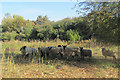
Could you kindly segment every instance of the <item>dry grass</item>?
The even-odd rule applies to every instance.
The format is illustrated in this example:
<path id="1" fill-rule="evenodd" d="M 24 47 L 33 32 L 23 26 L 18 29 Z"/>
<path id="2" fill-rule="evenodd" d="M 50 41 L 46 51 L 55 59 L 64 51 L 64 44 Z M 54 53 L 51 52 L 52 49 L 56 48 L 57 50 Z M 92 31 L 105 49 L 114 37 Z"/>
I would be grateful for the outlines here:
<path id="1" fill-rule="evenodd" d="M 56 59 L 50 60 L 52 59 L 44 60 L 43 59 L 43 63 L 39 62 L 39 56 L 35 57 L 31 60 L 29 59 L 25 60 L 25 59 L 21 57 L 21 53 L 19 50 L 22 46 L 27 45 L 25 46 L 33 47 L 37 49 L 40 46 L 56 46 L 59 44 L 64 45 L 68 44 L 67 42 L 63 42 L 59 40 L 55 41 L 51 41 L 41 42 L 34 41 L 28 42 L 21 41 L 23 42 L 18 41 L 14 41 L 6 42 L 2 43 L 2 51 L 3 55 L 2 60 L 2 77 L 5 78 L 118 78 L 118 67 L 120 67 L 120 65 L 116 64 L 116 62 L 112 61 L 112 58 L 108 58 L 106 61 L 102 55 L 101 51 L 101 47 L 105 47 L 111 49 L 112 49 L 117 52 L 117 46 L 113 45 L 107 46 L 101 43 L 99 43 L 99 44 L 94 41 L 84 41 L 77 43 L 72 43 L 67 46 L 71 47 L 77 47 L 82 46 L 88 49 L 90 48 L 93 52 L 93 56 L 92 60 L 88 60 L 86 57 L 84 61 L 83 61 L 76 59 L 68 59 L 70 60 L 62 59 Z"/>

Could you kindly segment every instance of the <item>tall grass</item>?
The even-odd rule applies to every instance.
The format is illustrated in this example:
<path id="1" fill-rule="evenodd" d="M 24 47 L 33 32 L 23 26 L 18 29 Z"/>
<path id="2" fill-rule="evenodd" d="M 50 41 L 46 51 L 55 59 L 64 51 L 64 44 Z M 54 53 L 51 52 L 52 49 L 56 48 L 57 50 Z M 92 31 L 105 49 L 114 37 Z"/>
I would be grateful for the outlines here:
<path id="1" fill-rule="evenodd" d="M 63 78 L 61 77 L 67 78 L 72 77 L 76 78 L 81 77 L 89 77 L 87 78 L 94 77 L 92 74 L 95 75 L 95 79 L 97 77 L 107 77 L 106 75 L 102 75 L 103 73 L 103 71 L 109 70 L 109 68 L 114 71 L 112 77 L 118 78 L 117 77 L 117 68 L 119 67 L 118 63 L 117 65 L 111 61 L 111 58 L 107 59 L 109 60 L 104 60 L 104 58 L 101 53 L 101 47 L 105 47 L 115 51 L 117 52 L 118 47 L 115 45 L 111 45 L 107 46 L 101 42 L 96 42 L 96 40 L 89 40 L 73 43 L 66 42 L 64 41 L 57 40 L 55 41 L 45 41 L 47 42 L 39 41 L 32 41 L 28 42 L 22 41 L 6 41 L 2 43 L 2 49 L 1 51 L 3 55 L 2 58 L 2 65 L 3 63 L 2 71 L 3 77 L 10 78 L 14 77 L 15 78 L 34 78 L 32 77 L 41 78 L 46 78 L 44 77 L 51 78 Z M 66 60 L 53 59 L 55 60 L 41 58 L 39 54 L 38 54 L 31 59 L 30 58 L 24 59 L 21 55 L 20 48 L 25 45 L 28 47 L 32 47 L 37 49 L 39 47 L 55 46 L 60 45 L 67 45 L 70 47 L 79 47 L 81 46 L 88 49 L 88 48 L 92 50 L 93 51 L 93 55 L 93 60 L 89 61 L 87 59 L 84 61 L 79 61 L 73 60 L 69 61 L 65 59 Z M 90 70 L 93 69 L 95 70 L 95 73 L 98 72 L 99 72 L 97 75 L 93 73 L 91 72 L 85 72 L 86 70 Z M 83 72 L 85 75 L 83 75 L 78 71 L 85 71 Z M 101 70 L 101 72 L 100 73 L 99 71 L 99 67 Z M 108 75 L 110 74 L 108 73 L 104 73 Z M 88 73 L 90 75 L 86 75 Z M 96 54 L 94 54 L 94 53 L 98 53 Z M 78 73 L 80 74 L 77 74 Z"/>

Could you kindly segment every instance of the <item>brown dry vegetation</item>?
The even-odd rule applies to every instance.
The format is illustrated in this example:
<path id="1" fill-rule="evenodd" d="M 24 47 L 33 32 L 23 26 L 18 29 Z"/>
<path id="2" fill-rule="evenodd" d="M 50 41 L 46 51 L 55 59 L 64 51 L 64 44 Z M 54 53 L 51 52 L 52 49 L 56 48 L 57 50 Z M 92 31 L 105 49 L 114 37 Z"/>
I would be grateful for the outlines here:
<path id="1" fill-rule="evenodd" d="M 59 44 L 65 45 L 68 44 L 68 42 L 64 42 L 59 40 L 55 41 L 49 41 L 44 42 L 36 41 L 26 42 L 14 41 L 6 42 L 2 43 L 2 64 L 2 77 L 5 78 L 118 78 L 118 70 L 120 66 L 117 61 L 113 61 L 112 58 L 113 57 L 108 57 L 107 61 L 102 55 L 101 51 L 101 47 L 104 47 L 112 50 L 116 52 L 117 60 L 119 57 L 117 56 L 118 54 L 118 47 L 119 46 L 107 44 L 109 45 L 105 45 L 102 43 L 98 43 L 94 40 L 80 41 L 82 42 L 74 43 L 69 43 L 69 45 L 67 46 L 72 47 L 77 47 L 81 46 L 86 48 L 87 49 L 91 49 L 93 52 L 93 56 L 91 60 L 90 60 L 87 58 L 86 57 L 84 61 L 82 61 L 78 58 L 72 59 L 65 60 L 67 59 L 53 59 L 43 60 L 43 63 L 37 61 L 40 61 L 40 59 L 38 56 L 33 58 L 32 60 L 28 59 L 25 60 L 25 59 L 21 57 L 21 53 L 19 50 L 22 46 L 27 45 L 25 46 L 33 47 L 37 49 L 40 46 L 56 46 Z"/>

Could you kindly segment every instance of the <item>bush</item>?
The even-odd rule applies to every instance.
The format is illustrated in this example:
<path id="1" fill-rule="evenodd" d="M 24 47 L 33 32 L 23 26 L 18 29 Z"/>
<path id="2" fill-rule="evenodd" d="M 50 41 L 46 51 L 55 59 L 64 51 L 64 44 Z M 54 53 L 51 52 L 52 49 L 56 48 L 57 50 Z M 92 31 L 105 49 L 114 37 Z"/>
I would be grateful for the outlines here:
<path id="1" fill-rule="evenodd" d="M 75 41 L 79 41 L 81 38 L 78 32 L 70 29 L 71 30 L 69 30 L 66 32 L 67 38 L 66 40 L 69 41 L 69 40 L 75 42 Z"/>
<path id="2" fill-rule="evenodd" d="M 19 34 L 15 36 L 15 40 L 21 40 L 19 41 L 24 40 L 29 40 L 27 39 L 26 39 L 26 35 L 24 34 Z"/>
<path id="3" fill-rule="evenodd" d="M 10 40 L 10 35 L 6 33 L 2 33 L 2 41 L 8 40 L 9 42 Z"/>
<path id="4" fill-rule="evenodd" d="M 15 40 L 15 36 L 18 35 L 16 32 L 6 32 L 2 33 L 2 41 L 6 40 L 10 41 L 11 40 Z"/>

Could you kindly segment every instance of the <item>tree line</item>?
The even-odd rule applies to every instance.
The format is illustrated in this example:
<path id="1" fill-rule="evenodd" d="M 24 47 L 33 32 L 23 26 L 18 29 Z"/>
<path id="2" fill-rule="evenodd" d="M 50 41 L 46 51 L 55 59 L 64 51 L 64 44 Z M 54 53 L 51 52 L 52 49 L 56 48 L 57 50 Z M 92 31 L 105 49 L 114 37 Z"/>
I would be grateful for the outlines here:
<path id="1" fill-rule="evenodd" d="M 82 16 L 78 17 L 70 18 L 66 18 L 62 20 L 56 22 L 52 21 L 49 20 L 47 16 L 38 16 L 36 20 L 36 21 L 25 20 L 22 16 L 16 15 L 11 16 L 9 13 L 6 13 L 5 16 L 2 21 L 2 38 L 0 38 L 4 41 L 5 40 L 23 40 L 27 41 L 34 40 L 51 40 L 58 39 L 68 41 L 75 41 L 86 40 L 91 39 L 91 37 L 95 38 L 98 40 L 114 42 L 118 42 L 120 39 L 120 25 L 119 20 L 120 22 L 120 15 L 119 17 L 120 11 L 120 2 L 89 2 L 85 3 L 80 3 L 76 4 L 76 11 L 79 13 L 83 14 Z M 85 14 L 86 13 L 88 14 Z"/>
<path id="2" fill-rule="evenodd" d="M 50 40 L 59 39 L 69 41 L 69 40 L 72 41 L 79 41 L 85 39 L 89 39 L 87 38 L 91 35 L 89 25 L 88 27 L 86 20 L 85 22 L 82 18 L 78 17 L 80 18 L 75 18 L 69 19 L 71 18 L 66 18 L 60 21 L 55 22 L 51 21 L 48 20 L 47 16 L 38 16 L 37 20 L 35 21 L 24 20 L 22 16 L 16 15 L 11 16 L 13 17 L 9 16 L 6 16 L 2 21 L 2 40 L 12 40 L 16 39 L 21 40 Z"/>

